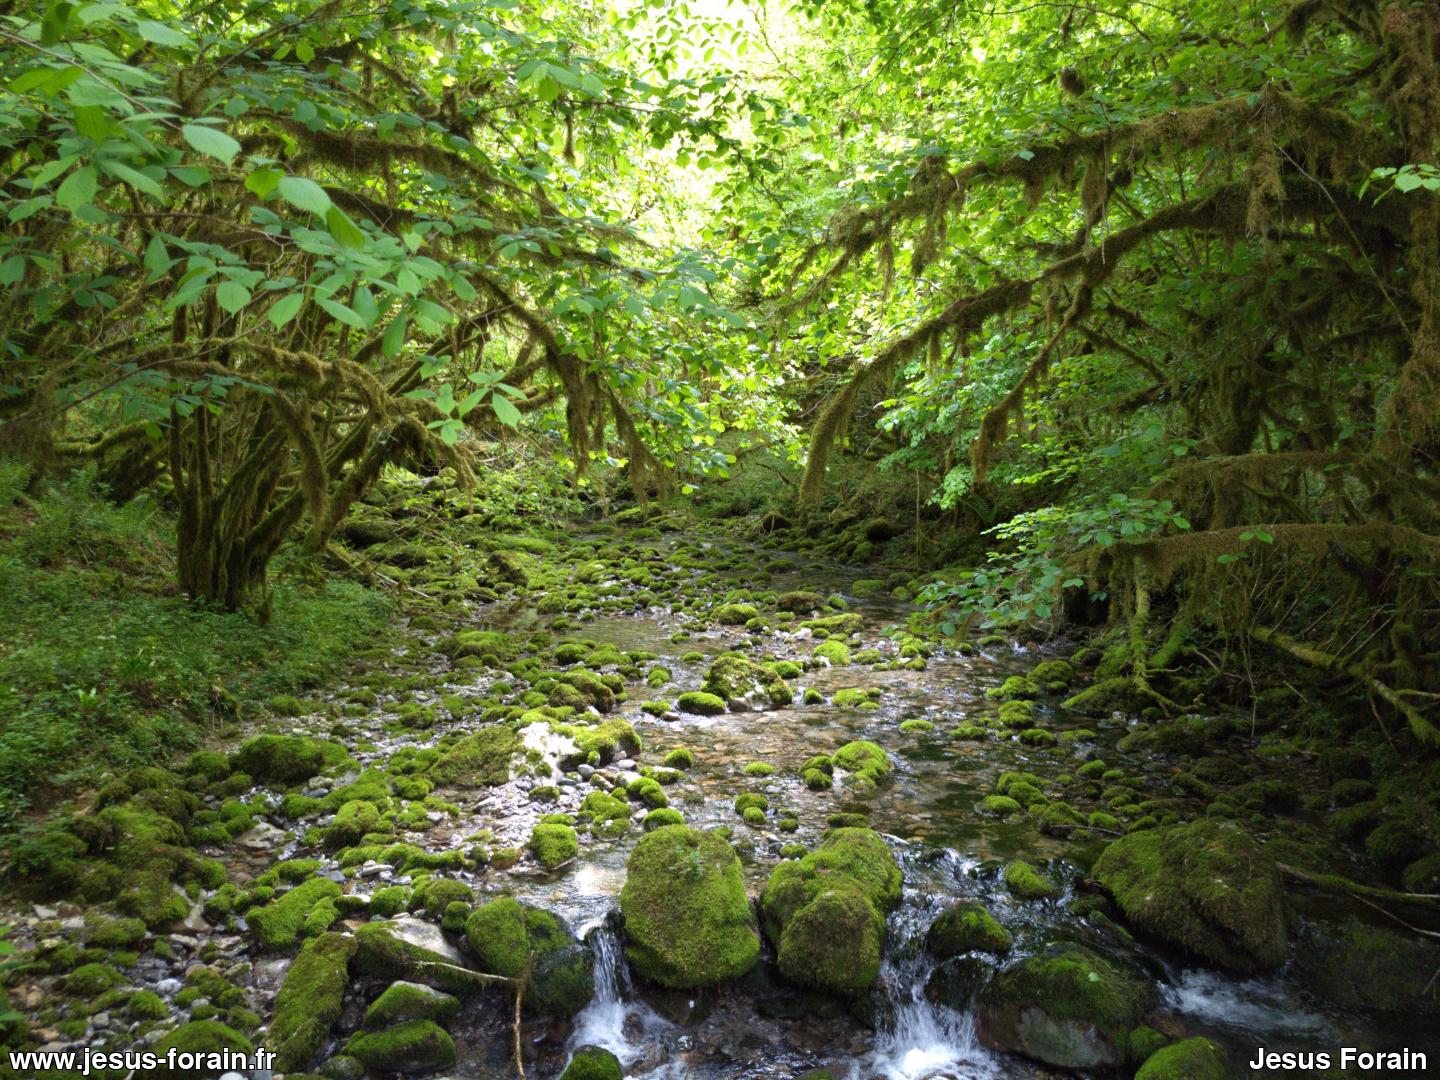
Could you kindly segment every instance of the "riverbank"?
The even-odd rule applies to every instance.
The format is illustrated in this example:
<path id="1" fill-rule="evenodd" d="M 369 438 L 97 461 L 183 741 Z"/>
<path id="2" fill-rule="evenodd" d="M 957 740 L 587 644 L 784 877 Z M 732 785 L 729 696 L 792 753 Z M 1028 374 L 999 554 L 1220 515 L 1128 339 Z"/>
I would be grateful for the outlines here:
<path id="1" fill-rule="evenodd" d="M 257 739 L 217 745 L 168 770 L 117 771 L 80 816 L 26 842 L 25 901 L 7 912 L 27 967 L 10 977 L 9 1046 L 253 1045 L 284 1053 L 282 1072 L 330 1075 L 438 1069 L 473 1077 L 514 1075 L 513 981 L 527 984 L 519 1041 L 528 1075 L 556 1076 L 579 1045 L 603 1043 L 633 1075 L 789 1078 L 812 1068 L 867 1077 L 1031 1076 L 1053 1067 L 1140 1071 L 1157 1054 L 1208 1056 L 1210 1038 L 1238 1073 L 1259 1039 L 1276 1051 L 1334 1037 L 1380 1046 L 1434 1009 L 1422 977 L 1428 947 L 1325 876 L 1370 883 L 1382 877 L 1364 840 L 1400 816 L 1378 757 L 1305 745 L 1305 729 L 1226 712 L 1170 720 L 1068 713 L 1060 704 L 1087 681 L 1097 659 L 1079 648 L 1039 651 L 996 637 L 942 645 L 909 632 L 911 583 L 656 517 L 620 524 L 519 528 L 429 482 L 387 487 L 346 531 L 353 561 L 388 581 L 402 608 L 393 635 L 356 648 L 342 673 L 256 725 Z M 719 991 L 694 992 L 690 969 L 645 932 L 645 907 L 614 916 L 642 837 L 681 837 L 700 829 L 729 841 L 694 865 L 697 883 L 734 875 L 749 899 L 730 909 L 738 950 Z M 819 896 L 792 882 L 821 880 L 861 899 L 843 954 L 868 978 L 841 980 L 796 927 Z M 1417 926 L 1432 918 L 1424 902 L 1366 895 Z M 1037 1042 L 1012 1021 L 1026 1007 L 1048 1015 L 1053 1036 Z M 668 880 L 684 882 L 690 855 L 661 860 Z"/>

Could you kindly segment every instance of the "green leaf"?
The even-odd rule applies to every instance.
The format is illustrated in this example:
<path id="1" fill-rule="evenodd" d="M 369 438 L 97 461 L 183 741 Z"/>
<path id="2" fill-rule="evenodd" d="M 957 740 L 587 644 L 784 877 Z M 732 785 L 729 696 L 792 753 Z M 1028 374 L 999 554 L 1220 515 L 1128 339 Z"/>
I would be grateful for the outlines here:
<path id="1" fill-rule="evenodd" d="M 199 124 L 183 124 L 181 130 L 186 142 L 196 151 L 229 164 L 242 149 L 241 144 L 227 133 L 216 128 Z"/>
<path id="2" fill-rule="evenodd" d="M 221 308 L 228 313 L 233 315 L 244 309 L 249 304 L 251 297 L 250 290 L 237 282 L 231 281 L 225 281 L 218 286 L 216 292 L 216 299 Z"/>
<path id="3" fill-rule="evenodd" d="M 103 166 L 107 172 L 140 191 L 157 199 L 163 199 L 165 194 L 163 186 L 154 179 L 126 164 L 116 161 L 105 161 Z"/>
<path id="4" fill-rule="evenodd" d="M 523 416 L 509 399 L 498 393 L 491 393 L 490 404 L 497 418 L 503 424 L 513 428 L 517 428 Z"/>
<path id="5" fill-rule="evenodd" d="M 366 325 L 364 319 L 350 308 L 336 301 L 325 298 L 317 298 L 316 302 L 320 307 L 339 321 L 355 329 L 364 329 Z"/>
<path id="6" fill-rule="evenodd" d="M 297 315 L 304 303 L 304 296 L 300 293 L 291 293 L 281 298 L 269 309 L 267 316 L 272 324 L 278 329 L 284 326 Z"/>
<path id="7" fill-rule="evenodd" d="M 393 319 L 383 335 L 382 342 L 382 352 L 387 357 L 395 357 L 401 352 L 406 338 L 407 324 L 405 316 L 402 314 Z"/>
<path id="8" fill-rule="evenodd" d="M 326 215 L 332 204 L 329 196 L 319 184 L 307 178 L 294 176 L 285 176 L 278 183 L 278 192 L 282 198 L 296 208 L 322 217 Z"/>
<path id="9" fill-rule="evenodd" d="M 55 195 L 56 202 L 63 208 L 73 211 L 79 207 L 90 203 L 98 189 L 97 171 L 93 165 L 88 165 L 72 172 L 60 186 Z"/>
<path id="10" fill-rule="evenodd" d="M 172 263 L 165 245 L 159 236 L 153 236 L 146 247 L 143 263 L 145 267 L 149 272 L 152 280 L 157 278 L 168 271 Z"/>
<path id="11" fill-rule="evenodd" d="M 0 266 L 0 286 L 9 286 L 20 282 L 23 278 L 25 270 L 25 257 L 20 254 L 15 254 L 6 259 Z"/>
<path id="12" fill-rule="evenodd" d="M 249 173 L 244 182 L 246 188 L 259 198 L 263 200 L 269 196 L 274 190 L 285 174 L 281 170 L 272 168 L 259 168 Z"/>
<path id="13" fill-rule="evenodd" d="M 140 20 L 137 25 L 137 30 L 145 40 L 157 45 L 177 47 L 193 47 L 193 42 L 187 35 L 164 24 L 153 20 Z"/>
<path id="14" fill-rule="evenodd" d="M 332 236 L 344 247 L 355 250 L 362 249 L 365 245 L 366 238 L 364 233 L 342 210 L 332 205 L 325 213 L 327 226 Z"/>

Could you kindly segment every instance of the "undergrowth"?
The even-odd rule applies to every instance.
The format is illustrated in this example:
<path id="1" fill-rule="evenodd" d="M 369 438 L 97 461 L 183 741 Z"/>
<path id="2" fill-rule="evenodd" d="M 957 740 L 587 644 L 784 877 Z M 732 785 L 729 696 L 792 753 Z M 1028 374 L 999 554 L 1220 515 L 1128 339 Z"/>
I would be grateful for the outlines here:
<path id="1" fill-rule="evenodd" d="M 0 508 L 0 623 L 7 629 L 0 647 L 0 829 L 8 829 L 28 807 L 50 803 L 102 771 L 163 760 L 235 725 L 268 696 L 311 688 L 387 623 L 390 605 L 384 596 L 338 578 L 320 585 L 282 580 L 276 584 L 270 618 L 263 624 L 251 615 L 203 609 L 175 591 L 173 524 L 168 515 L 145 497 L 122 506 L 109 504 L 86 474 L 78 474 L 16 505 L 19 484 L 7 484 L 9 497 Z"/>

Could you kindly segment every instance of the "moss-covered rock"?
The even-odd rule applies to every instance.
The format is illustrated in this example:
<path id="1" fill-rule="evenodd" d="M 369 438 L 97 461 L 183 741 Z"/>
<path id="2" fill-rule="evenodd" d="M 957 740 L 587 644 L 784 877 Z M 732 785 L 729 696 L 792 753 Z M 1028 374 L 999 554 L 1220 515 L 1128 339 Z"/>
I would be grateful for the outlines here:
<path id="1" fill-rule="evenodd" d="M 573 859 L 579 852 L 578 834 L 575 829 L 569 825 L 554 823 L 542 824 L 534 826 L 529 843 L 529 849 L 539 863 L 547 869 L 553 869 Z"/>
<path id="2" fill-rule="evenodd" d="M 588 1004 L 594 993 L 593 961 L 588 949 L 579 943 L 565 922 L 554 914 L 503 896 L 475 910 L 466 922 L 465 935 L 476 961 L 485 972 L 511 978 L 520 974 L 529 960 L 534 957 L 530 991 L 526 999 L 527 1007 L 545 1014 L 566 1017 L 573 1016 Z"/>
<path id="3" fill-rule="evenodd" d="M 1024 959 L 997 974 L 981 993 L 978 1004 L 979 1033 L 983 1042 L 993 1049 L 1019 1054 L 1060 1068 L 1091 1069 L 1117 1066 L 1124 1062 L 1126 1037 L 1154 1003 L 1154 985 L 1081 946 L 1065 943 Z"/>
<path id="4" fill-rule="evenodd" d="M 393 981 L 398 980 L 414 981 L 461 996 L 477 992 L 482 988 L 480 982 L 468 975 L 461 956 L 444 938 L 440 929 L 432 924 L 412 919 L 399 919 L 366 923 L 355 931 L 356 950 L 353 963 L 359 973 Z"/>
<path id="5" fill-rule="evenodd" d="M 343 891 L 338 883 L 325 878 L 313 878 L 292 889 L 265 906 L 249 911 L 246 916 L 255 935 L 265 947 L 279 950 L 286 949 L 293 945 L 305 931 L 308 918 L 319 904 L 339 896 Z"/>
<path id="6" fill-rule="evenodd" d="M 1216 819 L 1203 819 L 1188 825 L 1158 828 L 1136 833 L 1111 843 L 1093 867 L 1093 876 L 1111 892 L 1128 922 L 1139 931 L 1183 949 L 1222 968 L 1246 975 L 1275 969 L 1285 960 L 1286 937 L 1280 880 L 1276 866 L 1255 841 L 1236 824 Z"/>
<path id="7" fill-rule="evenodd" d="M 759 611 L 754 604 L 746 603 L 729 603 L 717 607 L 712 613 L 712 618 L 722 625 L 742 626 L 749 621 L 759 616 Z"/>
<path id="8" fill-rule="evenodd" d="M 1351 919 L 1339 924 L 1307 922 L 1301 930 L 1293 967 L 1295 975 L 1308 991 L 1343 1008 L 1440 1017 L 1440 1001 L 1428 991 L 1434 971 L 1440 968 L 1440 946 L 1426 940 L 1394 932 L 1389 929 Z"/>
<path id="9" fill-rule="evenodd" d="M 415 1020 L 398 1024 L 382 1031 L 358 1033 L 349 1040 L 344 1052 L 362 1062 L 367 1068 L 377 1072 L 419 1072 L 445 1068 L 454 1064 L 456 1057 L 454 1042 L 445 1030 L 430 1020 Z"/>
<path id="10" fill-rule="evenodd" d="M 1223 1049 L 1209 1038 L 1196 1037 L 1179 1041 L 1158 1050 L 1147 1058 L 1135 1074 L 1135 1080 L 1231 1080 L 1233 1074 Z"/>
<path id="11" fill-rule="evenodd" d="M 676 989 L 712 985 L 745 975 L 759 958 L 759 940 L 736 853 L 721 836 L 680 826 L 667 826 L 646 834 L 637 844 L 627 863 L 627 877 L 620 896 L 626 935 L 626 955 L 634 969 L 648 979 Z"/>
<path id="12" fill-rule="evenodd" d="M 289 968 L 274 1003 L 273 1013 L 266 1040 L 266 1049 L 276 1055 L 274 1069 L 283 1072 L 298 1072 L 311 1066 L 342 1010 L 344 993 L 349 981 L 348 966 L 358 947 L 355 938 L 335 933 L 325 933 L 306 942 Z"/>
<path id="13" fill-rule="evenodd" d="M 172 1050 L 181 1054 L 202 1055 L 219 1054 L 229 1050 L 250 1054 L 254 1052 L 254 1044 L 239 1032 L 213 1019 L 201 1019 L 188 1022 L 162 1038 L 154 1046 L 152 1052 L 162 1059 L 167 1059 Z M 224 1069 L 202 1070 L 171 1070 L 163 1064 L 148 1075 L 156 1080 L 177 1080 L 181 1077 L 216 1077 L 229 1070 Z"/>
<path id="14" fill-rule="evenodd" d="M 935 955 L 946 958 L 977 950 L 999 954 L 1007 953 L 1013 942 L 1012 935 L 979 902 L 965 901 L 950 907 L 938 917 L 928 930 L 926 937 L 926 947 Z"/>
<path id="15" fill-rule="evenodd" d="M 377 1030 L 412 1020 L 430 1020 L 447 1027 L 459 1013 L 460 1003 L 458 998 L 421 984 L 402 980 L 392 983 L 373 1001 L 364 1014 L 363 1025 L 366 1029 Z"/>
<path id="16" fill-rule="evenodd" d="M 844 745 L 831 756 L 833 767 L 847 774 L 847 782 L 860 787 L 873 787 L 883 783 L 888 778 L 891 767 L 888 755 L 878 744 L 865 740 L 857 740 Z"/>
<path id="17" fill-rule="evenodd" d="M 720 715 L 727 711 L 727 704 L 724 699 L 713 693 L 702 691 L 691 691 L 683 693 L 677 698 L 676 707 L 680 712 L 708 716 Z"/>
<path id="18" fill-rule="evenodd" d="M 886 914 L 899 904 L 903 879 L 900 869 L 884 840 L 873 830 L 849 827 L 832 830 L 818 849 L 797 860 L 781 862 L 774 870 L 759 901 L 766 934 L 777 948 L 781 972 L 795 982 L 833 992 L 848 993 L 868 989 L 878 975 Z"/>
<path id="19" fill-rule="evenodd" d="M 732 707 L 754 702 L 778 707 L 790 704 L 794 695 L 793 689 L 772 669 L 735 654 L 727 654 L 717 658 L 712 664 L 701 689 L 722 698 Z"/>
<path id="20" fill-rule="evenodd" d="M 317 741 L 300 735 L 265 734 L 249 739 L 234 752 L 231 762 L 234 770 L 245 773 L 262 782 L 297 783 L 322 772 L 325 762 L 324 748 Z"/>
<path id="21" fill-rule="evenodd" d="M 491 725 L 465 736 L 448 749 L 429 769 L 429 777 L 437 783 L 458 788 L 502 785 L 510 779 L 510 761 L 520 747 L 518 737 L 510 727 L 503 725 Z"/>
<path id="22" fill-rule="evenodd" d="M 614 1054 L 603 1048 L 595 1046 L 583 1046 L 576 1049 L 559 1080 L 622 1080 L 624 1074 L 621 1064 Z"/>
<path id="23" fill-rule="evenodd" d="M 822 661 L 831 666 L 845 666 L 850 664 L 851 658 L 849 650 L 844 642 L 836 639 L 825 640 L 813 650 L 812 656 L 817 660 Z"/>
<path id="24" fill-rule="evenodd" d="M 1059 895 L 1061 891 L 1059 886 L 1027 863 L 1021 860 L 1015 860 L 1007 865 L 1004 872 L 1004 881 L 1007 888 L 1011 893 L 1022 899 L 1033 900 L 1052 898 Z"/>

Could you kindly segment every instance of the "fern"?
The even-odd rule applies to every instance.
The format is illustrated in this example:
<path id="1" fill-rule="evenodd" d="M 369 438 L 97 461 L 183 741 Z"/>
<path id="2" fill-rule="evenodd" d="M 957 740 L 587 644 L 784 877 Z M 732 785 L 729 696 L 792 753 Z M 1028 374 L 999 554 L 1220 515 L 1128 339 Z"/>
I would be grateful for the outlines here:
<path id="1" fill-rule="evenodd" d="M 33 472 L 29 464 L 13 459 L 0 457 L 0 508 L 12 507 L 28 486 Z"/>

